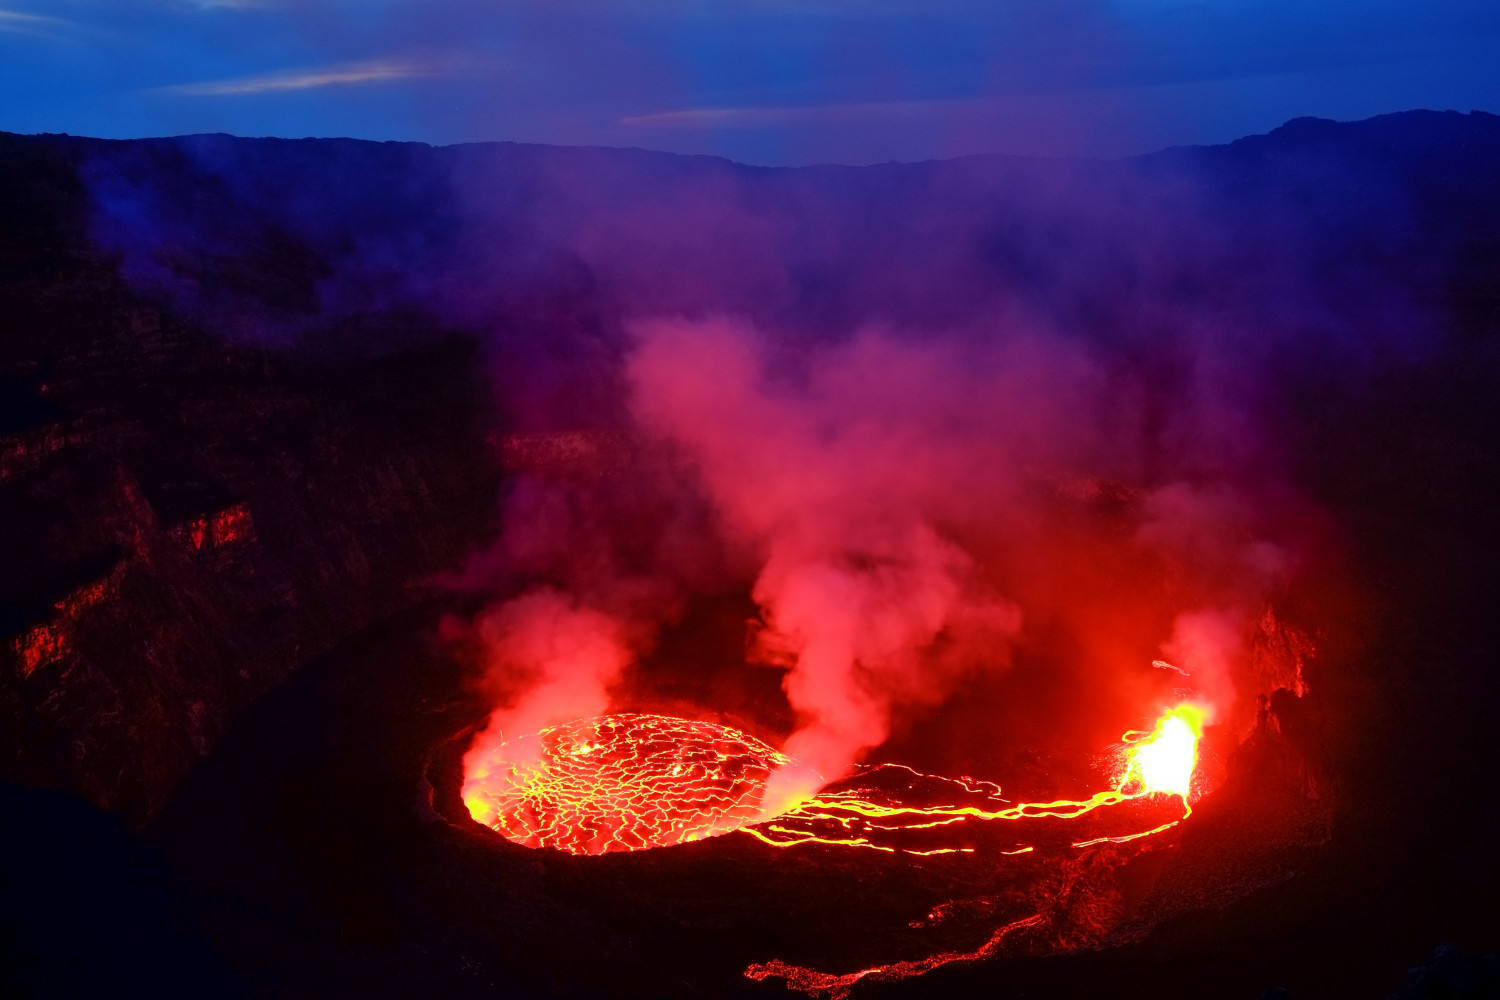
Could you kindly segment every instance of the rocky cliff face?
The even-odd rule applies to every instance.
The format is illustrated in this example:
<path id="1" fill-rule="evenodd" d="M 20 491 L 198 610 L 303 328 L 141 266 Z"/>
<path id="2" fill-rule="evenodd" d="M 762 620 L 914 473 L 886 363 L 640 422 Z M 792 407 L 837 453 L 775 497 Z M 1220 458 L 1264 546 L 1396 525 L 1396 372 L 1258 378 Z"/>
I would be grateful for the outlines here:
<path id="1" fill-rule="evenodd" d="M 430 576 L 453 565 L 489 532 L 496 476 L 484 434 L 488 395 L 478 377 L 476 347 L 463 339 L 424 335 L 420 349 L 334 362 L 234 345 L 136 295 L 85 235 L 85 201 L 65 151 L 7 138 L 0 146 L 0 269 L 0 565 L 0 779 L 68 789 L 139 824 L 154 814 L 193 762 L 208 752 L 240 708 L 342 637 L 425 596 Z"/>

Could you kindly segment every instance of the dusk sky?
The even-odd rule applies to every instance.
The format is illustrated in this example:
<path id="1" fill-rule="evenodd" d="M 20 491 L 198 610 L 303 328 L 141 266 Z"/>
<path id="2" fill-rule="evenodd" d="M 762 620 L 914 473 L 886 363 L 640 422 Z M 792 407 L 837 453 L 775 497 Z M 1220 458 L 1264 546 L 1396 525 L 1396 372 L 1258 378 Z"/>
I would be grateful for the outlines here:
<path id="1" fill-rule="evenodd" d="M 863 163 L 987 153 L 1129 155 L 1172 145 L 1225 142 L 1306 115 L 1347 120 L 1414 108 L 1500 111 L 1500 4 L 1492 0 L 969 0 L 85 0 L 0 0 L 0 131 L 55 132 L 118 138 L 223 131 L 241 135 L 336 136 L 449 143 L 493 140 L 639 147 L 720 155 L 755 164 Z"/>

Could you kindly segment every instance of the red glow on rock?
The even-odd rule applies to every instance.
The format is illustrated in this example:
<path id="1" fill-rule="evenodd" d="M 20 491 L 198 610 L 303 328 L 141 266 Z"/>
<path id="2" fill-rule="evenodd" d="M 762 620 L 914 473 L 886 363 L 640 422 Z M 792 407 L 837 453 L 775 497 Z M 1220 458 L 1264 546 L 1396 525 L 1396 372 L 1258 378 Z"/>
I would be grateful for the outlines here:
<path id="1" fill-rule="evenodd" d="M 13 645 L 19 659 L 19 674 L 22 680 L 28 677 L 44 664 L 59 659 L 69 651 L 70 645 L 65 634 L 55 623 L 45 623 L 27 630 L 15 639 Z"/>
<path id="2" fill-rule="evenodd" d="M 175 532 L 178 538 L 198 551 L 220 548 L 246 542 L 252 539 L 254 534 L 253 520 L 248 505 L 241 503 L 191 520 L 178 527 Z"/>
<path id="3" fill-rule="evenodd" d="M 53 603 L 55 615 L 52 619 L 32 626 L 13 639 L 11 644 L 18 660 L 18 676 L 24 681 L 41 667 L 64 658 L 73 651 L 73 632 L 80 618 L 87 612 L 115 596 L 125 568 L 125 563 L 119 563 L 105 576 L 79 587 Z"/>

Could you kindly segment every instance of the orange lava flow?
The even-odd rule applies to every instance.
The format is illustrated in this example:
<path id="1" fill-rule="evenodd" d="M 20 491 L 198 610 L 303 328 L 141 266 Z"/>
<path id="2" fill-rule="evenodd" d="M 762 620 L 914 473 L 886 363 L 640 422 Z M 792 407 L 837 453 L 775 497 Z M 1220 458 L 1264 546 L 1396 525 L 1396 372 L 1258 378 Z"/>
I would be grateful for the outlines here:
<path id="1" fill-rule="evenodd" d="M 735 830 L 760 817 L 762 791 L 771 774 L 791 760 L 755 738 L 726 726 L 659 715 L 617 714 L 575 721 L 510 740 L 466 758 L 462 796 L 472 818 L 522 845 L 588 855 L 669 846 Z"/>
<path id="2" fill-rule="evenodd" d="M 1006 924 L 995 931 L 985 943 L 978 948 L 967 952 L 944 952 L 918 960 L 895 962 L 845 974 L 826 973 L 805 967 L 790 964 L 778 959 L 750 966 L 743 975 L 758 982 L 772 977 L 783 979 L 790 988 L 816 996 L 825 996 L 833 1000 L 845 1000 L 856 984 L 863 982 L 890 982 L 917 976 L 945 964 L 979 961 L 993 954 L 1008 936 L 1019 929 L 1040 925 L 1044 918 L 1038 914 Z"/>
<path id="3" fill-rule="evenodd" d="M 946 787 L 954 798 L 970 798 L 973 803 L 921 806 L 895 801 L 879 801 L 869 788 L 859 787 L 819 794 L 768 822 L 742 828 L 744 832 L 775 848 L 817 844 L 921 855 L 972 852 L 973 848 L 945 847 L 916 850 L 892 845 L 892 834 L 956 825 L 967 821 L 1018 820 L 1045 818 L 1075 819 L 1100 808 L 1157 795 L 1175 796 L 1181 801 L 1182 817 L 1141 832 L 1075 841 L 1077 849 L 1105 842 L 1121 843 L 1169 830 L 1192 812 L 1188 800 L 1205 714 L 1198 706 L 1180 705 L 1164 714 L 1151 732 L 1129 732 L 1124 735 L 1121 764 L 1113 787 L 1085 799 L 1013 804 L 1000 797 L 1000 787 L 989 782 L 944 778 L 905 769 L 917 778 Z M 899 765 L 881 765 L 866 770 L 865 777 Z M 1002 853 L 1026 853 L 1030 847 Z"/>

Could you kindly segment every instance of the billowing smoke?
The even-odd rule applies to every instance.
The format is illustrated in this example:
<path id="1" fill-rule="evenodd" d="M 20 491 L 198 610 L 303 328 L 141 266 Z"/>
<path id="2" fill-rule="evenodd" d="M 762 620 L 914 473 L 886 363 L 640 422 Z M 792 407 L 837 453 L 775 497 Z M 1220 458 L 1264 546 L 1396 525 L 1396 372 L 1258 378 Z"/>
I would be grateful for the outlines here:
<path id="1" fill-rule="evenodd" d="M 1159 655 L 1210 712 L 1231 709 L 1247 626 L 1293 569 L 1304 517 L 1279 481 L 1251 485 L 1266 468 L 1243 438 L 1248 400 L 1230 401 L 1231 386 L 1180 383 L 1180 401 L 1152 420 L 1138 392 L 1119 384 L 1106 351 L 1009 316 L 982 335 L 866 326 L 837 341 L 798 338 L 739 317 L 676 318 L 631 321 L 623 363 L 632 455 L 594 478 L 523 476 L 513 495 L 497 564 L 534 587 L 480 615 L 476 631 L 504 696 L 474 754 L 482 755 L 504 736 L 605 711 L 629 685 L 630 667 L 697 589 L 739 579 L 759 610 L 747 642 L 746 661 L 784 671 L 782 687 L 797 724 L 782 749 L 800 763 L 779 776 L 766 801 L 771 812 L 835 779 L 891 736 L 894 722 L 945 702 L 977 675 L 1005 670 L 1031 623 L 1074 633 L 1079 677 L 1142 674 Z"/>
<path id="2" fill-rule="evenodd" d="M 485 595 L 508 595 L 489 604 L 470 623 L 450 623 L 450 630 L 478 649 L 482 665 L 481 685 L 496 707 L 470 754 L 478 760 L 503 741 L 548 726 L 606 712 L 627 668 L 652 647 L 660 626 L 678 619 L 691 594 L 721 586 L 724 570 L 707 509 L 677 462 L 655 450 L 631 447 L 630 438 L 618 434 L 605 437 L 606 446 L 627 451 L 610 453 L 586 437 L 561 470 L 523 471 L 514 478 L 503 500 L 503 532 L 492 547 L 478 554 L 454 582 L 461 589 Z"/>
<path id="3" fill-rule="evenodd" d="M 465 633 L 481 647 L 494 715 L 487 739 L 633 704 L 635 669 L 704 594 L 739 593 L 754 605 L 745 670 L 780 669 L 791 722 L 786 749 L 829 780 L 909 725 L 947 710 L 1008 669 L 1046 668 L 1056 693 L 1082 715 L 1113 705 L 1107 729 L 1117 733 L 1184 687 L 1228 717 L 1245 709 L 1236 681 L 1247 656 L 1247 627 L 1297 580 L 1324 527 L 1302 486 L 1314 461 L 1298 450 L 1297 430 L 1390 370 L 1436 350 L 1430 310 L 1465 243 L 1442 226 L 1420 180 L 1446 171 L 1447 149 L 1479 125 L 1438 116 L 1346 126 L 1302 122 L 1237 145 L 1110 164 L 1001 160 L 775 171 L 633 151 L 249 142 L 216 137 L 91 150 L 82 170 L 94 199 L 93 234 L 143 292 L 183 319 L 232 336 L 316 351 L 401 351 L 432 337 L 465 334 L 485 343 L 500 436 L 593 433 L 589 461 L 514 470 L 505 489 L 501 538 L 462 573 L 462 585 L 486 598 Z M 977 726 L 1027 709 L 985 698 L 960 716 Z M 1422 158 L 1398 163 L 1387 151 L 1405 143 Z"/>
<path id="4" fill-rule="evenodd" d="M 1089 597 L 1087 575 L 1069 581 L 1062 593 L 1041 594 L 1028 576 L 1067 549 L 1125 546 L 1174 563 L 1194 594 L 1177 613 L 1164 647 L 1211 706 L 1233 703 L 1232 670 L 1240 655 L 1245 621 L 1286 569 L 1280 548 L 1233 515 L 1252 498 L 1231 491 L 1215 497 L 1174 479 L 1144 500 L 1133 538 L 1076 540 L 1054 525 L 1057 486 L 1068 476 L 1098 479 L 1139 465 L 1146 445 L 1132 400 L 1110 391 L 1102 359 L 1063 339 L 999 324 L 990 338 L 912 337 L 875 329 L 789 359 L 747 323 L 720 320 L 639 322 L 628 366 L 634 415 L 643 434 L 672 443 L 690 458 L 730 540 L 756 554 L 752 598 L 763 611 L 751 655 L 786 669 L 784 689 L 800 723 L 784 750 L 825 779 L 837 777 L 890 734 L 892 712 L 942 701 L 973 671 L 1004 668 L 1027 603 L 1052 616 Z M 1195 470 L 1183 465 L 1164 474 L 1187 477 Z"/>
<path id="5" fill-rule="evenodd" d="M 771 372 L 765 339 L 745 323 L 660 321 L 635 326 L 636 346 L 629 363 L 634 413 L 643 432 L 680 446 L 694 464 L 730 538 L 754 552 L 758 569 L 751 594 L 764 613 L 751 654 L 788 669 L 783 688 L 801 723 L 784 750 L 818 775 L 837 778 L 866 750 L 885 741 L 893 704 L 939 701 L 965 671 L 1006 662 L 1006 639 L 1021 624 L 1019 611 L 982 572 L 961 539 L 999 512 L 970 505 L 978 493 L 1003 509 L 1017 466 L 1036 434 L 1051 434 L 1070 385 L 1049 399 L 1040 369 L 968 373 L 952 351 L 871 335 L 806 356 L 793 372 Z"/>

